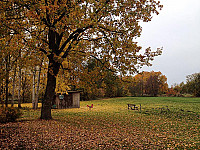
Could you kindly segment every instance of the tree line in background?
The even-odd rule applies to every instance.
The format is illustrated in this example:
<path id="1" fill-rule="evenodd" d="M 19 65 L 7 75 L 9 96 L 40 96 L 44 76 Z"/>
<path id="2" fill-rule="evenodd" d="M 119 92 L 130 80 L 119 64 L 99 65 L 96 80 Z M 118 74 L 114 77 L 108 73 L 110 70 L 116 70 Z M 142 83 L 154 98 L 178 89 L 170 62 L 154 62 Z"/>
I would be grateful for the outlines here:
<path id="1" fill-rule="evenodd" d="M 96 64 L 94 59 L 91 62 L 84 66 L 85 71 L 84 72 L 85 75 L 82 75 L 80 79 L 78 81 L 78 86 L 77 88 L 83 89 L 83 93 L 82 98 L 84 100 L 99 98 L 108 97 L 112 97 L 133 96 L 157 96 L 166 93 L 168 89 L 167 78 L 160 72 L 143 72 L 138 74 L 134 76 L 122 76 L 118 74 L 105 69 L 106 70 L 101 70 L 97 62 Z"/>
<path id="2" fill-rule="evenodd" d="M 91 59 L 82 63 L 65 61 L 63 64 L 63 67 L 58 74 L 56 93 L 63 93 L 69 90 L 81 90 L 81 100 L 88 100 L 107 97 L 137 96 L 193 96 L 200 97 L 200 73 L 197 73 L 187 76 L 187 82 L 185 83 L 176 84 L 170 88 L 168 88 L 167 77 L 160 72 L 141 72 L 134 76 L 122 76 L 104 67 L 103 67 L 102 63 L 95 59 Z M 44 96 L 47 78 L 46 74 L 47 70 L 48 61 L 43 58 L 46 58 L 41 56 L 39 57 L 28 56 L 23 52 L 21 50 L 21 56 L 17 55 L 18 59 L 15 61 L 16 54 L 12 55 L 11 53 L 6 57 L 1 57 L 1 63 L 0 90 L 1 94 L 0 101 L 2 105 L 8 105 L 8 103 L 15 104 L 13 103 L 18 103 L 18 107 L 21 107 L 21 103 L 32 102 L 34 110 L 38 107 L 38 103 Z M 76 66 L 75 69 L 70 69 L 69 70 L 70 66 Z M 6 53 L 1 53 L 4 55 Z M 64 68 L 68 68 L 67 70 Z"/>
<path id="3" fill-rule="evenodd" d="M 169 89 L 168 96 L 191 96 L 200 97 L 200 73 L 196 73 L 186 76 L 186 83 L 183 82 L 179 84 L 175 84 Z"/>
<path id="4" fill-rule="evenodd" d="M 103 67 L 102 63 L 95 59 L 91 59 L 80 64 L 75 62 L 71 63 L 67 61 L 63 62 L 63 67 L 58 74 L 56 86 L 56 93 L 63 93 L 69 90 L 81 90 L 81 100 L 89 100 L 99 98 L 110 97 L 133 96 L 157 96 L 166 93 L 168 89 L 167 78 L 160 72 L 143 72 L 134 76 L 122 76 L 108 69 Z M 9 54 L 9 62 L 6 62 L 5 58 L 1 60 L 2 62 L 1 79 L 0 85 L 1 87 L 1 95 L 0 99 L 2 104 L 8 105 L 8 103 L 15 104 L 13 103 L 18 103 L 18 107 L 21 107 L 21 103 L 32 102 L 34 110 L 38 105 L 38 100 L 43 98 L 44 96 L 47 78 L 46 74 L 48 62 L 43 59 L 38 59 L 27 57 L 27 55 L 21 55 L 20 59 L 27 63 L 20 66 L 17 61 L 12 63 L 13 56 Z M 75 69 L 69 70 L 70 66 L 76 66 Z M 69 68 L 66 70 L 63 68 Z"/>

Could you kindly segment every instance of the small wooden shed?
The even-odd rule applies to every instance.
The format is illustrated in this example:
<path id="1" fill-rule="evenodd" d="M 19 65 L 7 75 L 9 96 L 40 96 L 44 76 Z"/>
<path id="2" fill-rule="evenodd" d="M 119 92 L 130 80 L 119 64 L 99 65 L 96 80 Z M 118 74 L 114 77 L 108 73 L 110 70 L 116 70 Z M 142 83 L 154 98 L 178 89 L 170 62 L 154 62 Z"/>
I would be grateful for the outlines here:
<path id="1" fill-rule="evenodd" d="M 80 108 L 80 91 L 68 91 L 67 93 L 69 94 L 59 94 L 59 93 L 55 95 L 55 96 L 52 107 L 55 108 L 61 109 L 72 108 Z"/>

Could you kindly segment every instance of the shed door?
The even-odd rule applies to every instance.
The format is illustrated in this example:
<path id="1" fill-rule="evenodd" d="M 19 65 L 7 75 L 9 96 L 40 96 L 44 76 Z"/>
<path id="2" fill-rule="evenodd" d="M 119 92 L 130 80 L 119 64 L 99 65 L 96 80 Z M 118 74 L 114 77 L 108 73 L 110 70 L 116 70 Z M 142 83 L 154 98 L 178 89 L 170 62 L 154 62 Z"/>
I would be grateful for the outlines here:
<path id="1" fill-rule="evenodd" d="M 80 93 L 73 93 L 73 107 L 80 108 Z"/>
<path id="2" fill-rule="evenodd" d="M 67 95 L 65 96 L 66 108 L 72 107 L 73 105 L 73 99 L 72 94 Z"/>

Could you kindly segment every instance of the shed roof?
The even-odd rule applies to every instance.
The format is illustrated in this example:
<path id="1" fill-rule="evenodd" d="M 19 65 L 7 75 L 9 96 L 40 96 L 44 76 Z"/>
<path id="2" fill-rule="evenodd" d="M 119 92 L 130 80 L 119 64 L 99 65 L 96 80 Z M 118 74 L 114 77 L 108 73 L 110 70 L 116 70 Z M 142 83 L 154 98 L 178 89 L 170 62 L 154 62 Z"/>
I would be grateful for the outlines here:
<path id="1" fill-rule="evenodd" d="M 66 91 L 69 93 L 80 93 L 82 91 Z"/>
<path id="2" fill-rule="evenodd" d="M 80 92 L 83 92 L 79 90 L 79 91 L 67 91 L 67 93 L 56 93 L 56 95 L 68 95 L 72 93 L 80 93 Z M 69 93 L 67 94 L 67 93 Z"/>

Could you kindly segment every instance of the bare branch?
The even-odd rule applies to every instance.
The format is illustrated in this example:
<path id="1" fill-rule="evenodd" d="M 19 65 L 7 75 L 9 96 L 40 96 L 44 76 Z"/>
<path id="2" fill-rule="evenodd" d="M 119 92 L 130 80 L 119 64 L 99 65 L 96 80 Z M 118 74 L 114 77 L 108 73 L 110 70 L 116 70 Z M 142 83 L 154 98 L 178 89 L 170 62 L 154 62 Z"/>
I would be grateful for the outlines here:
<path id="1" fill-rule="evenodd" d="M 101 60 L 95 56 L 94 55 L 90 55 L 90 56 L 100 62 L 103 66 L 104 67 L 108 70 L 112 72 L 116 72 L 115 71 L 109 68 L 104 64 L 107 62 L 102 62 L 102 60 Z"/>
<path id="2" fill-rule="evenodd" d="M 113 44 L 109 39 L 106 34 L 102 29 L 101 31 L 103 34 L 105 38 L 110 45 L 113 51 L 113 52 L 117 52 L 116 51 Z"/>

